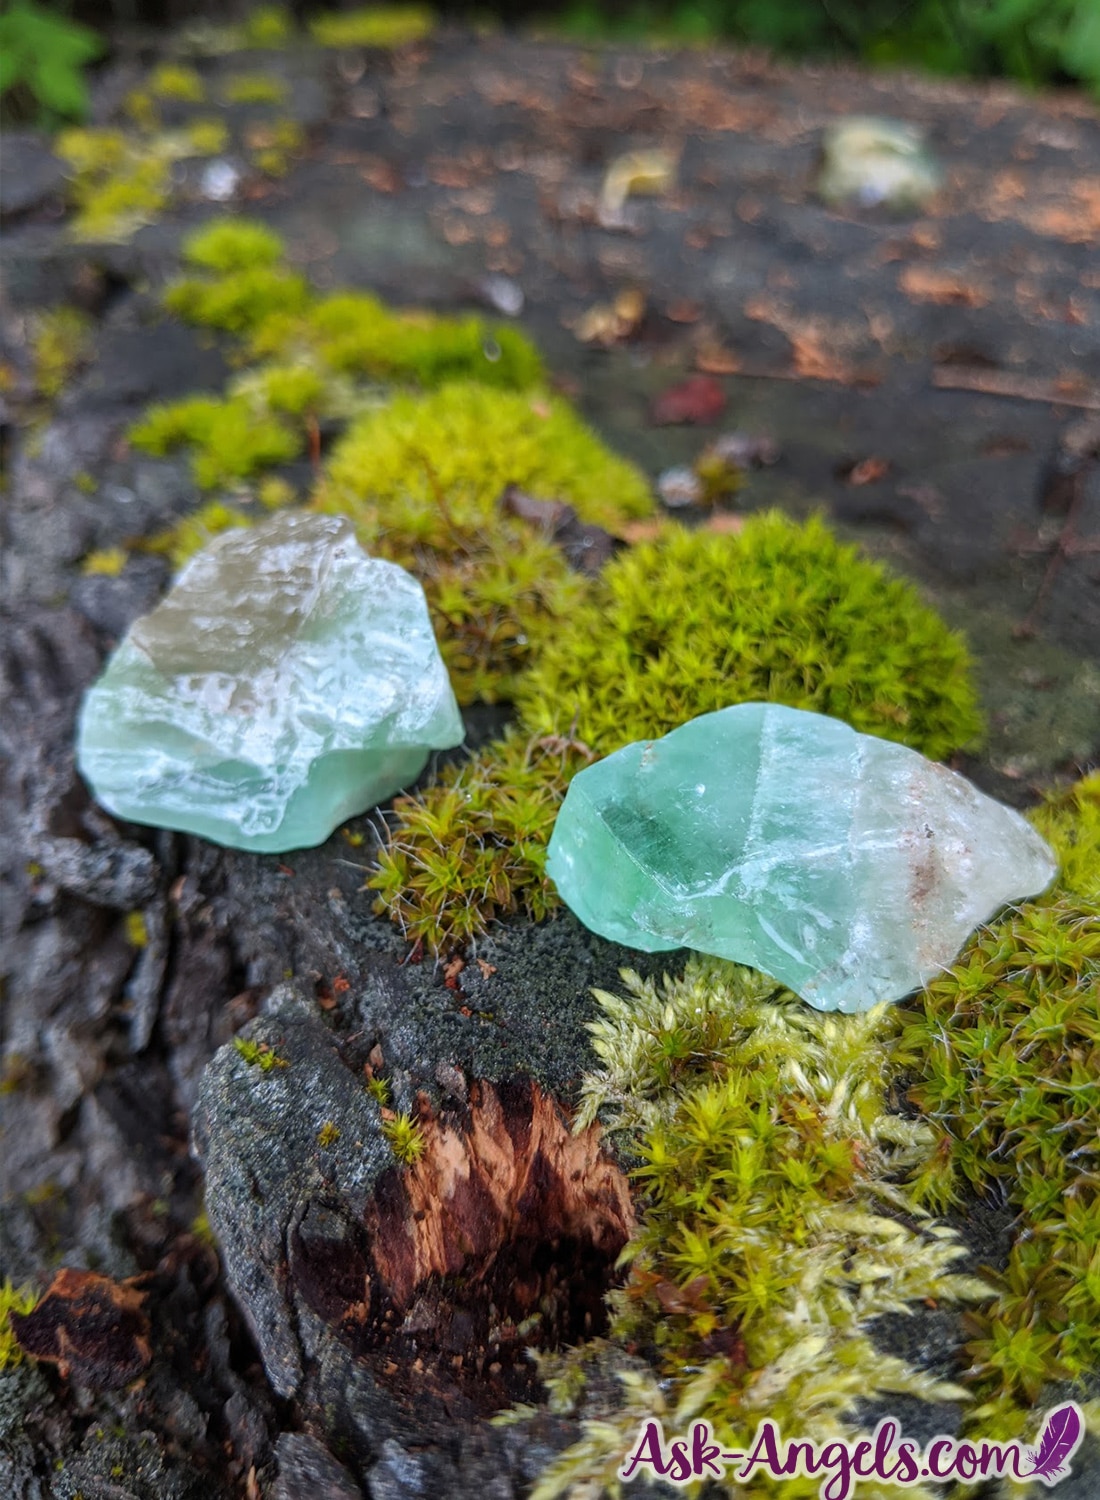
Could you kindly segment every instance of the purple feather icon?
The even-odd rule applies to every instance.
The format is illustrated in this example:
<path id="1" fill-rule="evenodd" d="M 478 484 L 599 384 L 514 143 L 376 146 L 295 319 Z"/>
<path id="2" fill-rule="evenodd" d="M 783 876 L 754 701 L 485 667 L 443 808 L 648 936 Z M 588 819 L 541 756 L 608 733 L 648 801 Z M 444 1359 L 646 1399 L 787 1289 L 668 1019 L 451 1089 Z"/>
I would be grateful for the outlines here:
<path id="1" fill-rule="evenodd" d="M 1053 1410 L 1048 1416 L 1035 1450 L 1029 1455 L 1033 1466 L 1029 1474 L 1023 1477 L 1036 1479 L 1049 1486 L 1054 1485 L 1069 1473 L 1069 1462 L 1083 1438 L 1084 1426 L 1080 1411 L 1074 1403 L 1068 1403 Z"/>

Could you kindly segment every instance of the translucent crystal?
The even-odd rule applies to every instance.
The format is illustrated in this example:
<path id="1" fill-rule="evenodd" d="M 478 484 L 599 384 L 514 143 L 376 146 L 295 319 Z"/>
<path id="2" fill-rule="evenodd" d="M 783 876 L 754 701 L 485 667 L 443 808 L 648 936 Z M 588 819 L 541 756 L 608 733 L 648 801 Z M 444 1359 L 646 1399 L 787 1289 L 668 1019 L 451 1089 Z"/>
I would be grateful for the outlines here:
<path id="1" fill-rule="evenodd" d="M 1009 900 L 1040 892 L 1058 871 L 1050 848 L 1021 815 L 979 792 L 961 776 L 904 746 L 856 732 L 838 720 L 773 704 L 748 703 L 698 717 L 657 741 L 635 742 L 575 776 L 552 833 L 547 869 L 563 899 L 588 927 L 606 937 L 649 952 L 685 946 L 743 963 L 771 975 L 820 1010 L 857 1011 L 910 993 L 952 961 L 971 930 Z"/>
<path id="2" fill-rule="evenodd" d="M 464 738 L 462 722 L 419 583 L 397 565 L 367 556 L 343 517 L 287 513 L 254 528 L 226 532 L 190 561 L 161 605 L 134 624 L 83 701 L 78 732 L 77 763 L 99 802 L 129 821 L 194 832 L 231 847 L 278 853 L 319 843 L 343 820 L 367 809 L 417 778 L 432 749 L 454 746 Z"/>

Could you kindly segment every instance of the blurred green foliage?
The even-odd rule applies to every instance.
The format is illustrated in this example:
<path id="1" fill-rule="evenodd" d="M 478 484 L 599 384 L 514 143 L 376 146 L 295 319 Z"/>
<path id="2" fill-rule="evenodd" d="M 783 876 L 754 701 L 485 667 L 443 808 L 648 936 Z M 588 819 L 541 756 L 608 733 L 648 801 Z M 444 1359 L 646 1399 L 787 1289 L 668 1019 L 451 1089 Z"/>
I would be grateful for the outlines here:
<path id="1" fill-rule="evenodd" d="M 1078 79 L 1100 95 L 1100 3 L 1096 0 L 723 0 L 625 0 L 609 5 L 598 0 L 570 0 L 562 12 L 563 29 L 575 37 L 665 38 L 683 42 L 701 42 L 720 37 L 798 55 L 827 54 L 856 56 L 873 63 L 912 64 L 938 72 L 977 76 L 1006 75 L 1033 84 Z"/>
<path id="2" fill-rule="evenodd" d="M 5 117 L 55 125 L 59 120 L 84 118 L 88 101 L 83 68 L 103 52 L 103 43 L 94 31 L 29 0 L 17 0 L 0 12 L 0 93 Z"/>

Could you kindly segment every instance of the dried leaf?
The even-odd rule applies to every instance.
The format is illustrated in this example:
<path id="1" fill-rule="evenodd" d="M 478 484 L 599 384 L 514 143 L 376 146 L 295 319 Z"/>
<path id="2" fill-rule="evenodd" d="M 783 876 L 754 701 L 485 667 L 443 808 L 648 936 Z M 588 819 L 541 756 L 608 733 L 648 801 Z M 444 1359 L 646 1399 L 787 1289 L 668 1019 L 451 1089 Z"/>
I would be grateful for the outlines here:
<path id="1" fill-rule="evenodd" d="M 688 423 L 697 424 L 714 422 L 720 417 L 726 406 L 726 394 L 719 382 L 712 375 L 700 374 L 688 378 L 666 390 L 656 397 L 651 406 L 650 419 L 655 425 L 681 424 Z"/>

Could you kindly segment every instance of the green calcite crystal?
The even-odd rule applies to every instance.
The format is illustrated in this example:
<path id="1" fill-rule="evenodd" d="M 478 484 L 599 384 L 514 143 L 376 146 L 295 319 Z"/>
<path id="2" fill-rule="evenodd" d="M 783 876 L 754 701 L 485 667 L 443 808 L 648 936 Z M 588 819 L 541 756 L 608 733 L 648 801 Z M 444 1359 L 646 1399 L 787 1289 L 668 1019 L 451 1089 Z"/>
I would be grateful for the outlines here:
<path id="1" fill-rule="evenodd" d="M 286 513 L 254 528 L 226 532 L 190 561 L 161 605 L 134 624 L 83 701 L 78 730 L 77 763 L 99 802 L 124 820 L 196 833 L 232 847 L 275 853 L 318 844 L 343 820 L 370 807 L 416 779 L 433 748 L 452 747 L 463 740 L 463 723 L 434 636 L 422 588 L 402 567 L 366 555 L 344 517 Z"/>
<path id="2" fill-rule="evenodd" d="M 858 733 L 839 720 L 774 704 L 748 703 L 700 716 L 656 741 L 635 742 L 580 772 L 571 783 L 550 842 L 547 869 L 564 901 L 590 929 L 612 940 L 651 952 L 685 946 L 749 965 L 772 976 L 818 1009 L 854 1012 L 909 994 L 952 962 L 969 933 L 1007 901 L 1040 892 L 1058 872 L 1053 853 L 1024 817 L 981 793 L 956 773 L 899 744 Z"/>

